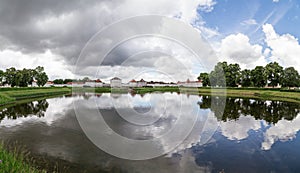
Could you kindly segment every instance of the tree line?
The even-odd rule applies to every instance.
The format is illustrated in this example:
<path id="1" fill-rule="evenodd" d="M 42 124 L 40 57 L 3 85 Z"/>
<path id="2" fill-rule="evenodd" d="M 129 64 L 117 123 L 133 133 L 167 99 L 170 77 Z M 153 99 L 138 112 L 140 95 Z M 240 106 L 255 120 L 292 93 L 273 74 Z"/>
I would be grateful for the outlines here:
<path id="1" fill-rule="evenodd" d="M 272 62 L 268 64 L 264 67 L 265 66 L 257 66 L 253 69 L 247 69 L 241 70 L 241 69 L 238 63 L 233 64 L 229 64 L 225 62 L 220 62 L 216 64 L 213 70 L 209 73 L 200 73 L 198 80 L 202 80 L 204 86 L 218 86 L 223 87 L 227 86 L 232 87 L 237 87 L 239 84 L 243 87 L 262 87 L 269 86 L 274 87 L 280 85 L 283 87 L 300 87 L 300 76 L 298 72 L 294 67 L 290 67 L 284 68 L 276 62 Z"/>
<path id="2" fill-rule="evenodd" d="M 32 85 L 33 81 L 37 81 L 36 82 L 38 86 L 43 86 L 47 83 L 48 79 L 49 79 L 47 74 L 44 71 L 44 67 L 39 66 L 34 69 L 26 69 L 26 68 L 19 70 L 21 69 L 18 70 L 14 67 L 9 68 L 4 71 L 0 70 L 0 83 L 1 85 L 5 85 L 6 84 L 11 86 L 12 87 L 27 87 L 28 85 Z"/>
<path id="3" fill-rule="evenodd" d="M 92 80 L 90 78 L 86 77 L 82 78 L 84 79 L 57 79 L 53 80 L 53 83 L 56 84 L 68 84 L 70 82 L 86 82 Z"/>

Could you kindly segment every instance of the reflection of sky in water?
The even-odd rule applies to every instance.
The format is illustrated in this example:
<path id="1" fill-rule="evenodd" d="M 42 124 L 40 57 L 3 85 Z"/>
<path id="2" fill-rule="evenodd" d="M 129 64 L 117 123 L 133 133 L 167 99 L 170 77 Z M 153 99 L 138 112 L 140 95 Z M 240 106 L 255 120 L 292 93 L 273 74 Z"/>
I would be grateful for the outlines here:
<path id="1" fill-rule="evenodd" d="M 158 166 L 151 171 L 170 172 L 172 171 L 177 172 L 207 172 L 216 171 L 224 169 L 234 172 L 245 172 L 241 166 L 233 166 L 238 164 L 242 165 L 247 164 L 241 162 L 248 162 L 249 169 L 252 166 L 260 170 L 269 172 L 272 171 L 272 167 L 276 170 L 292 172 L 300 169 L 294 161 L 300 159 L 300 153 L 294 149 L 299 146 L 300 114 L 291 120 L 287 120 L 283 119 L 274 124 L 268 123 L 264 120 L 255 119 L 252 115 L 240 115 L 239 119 L 233 120 L 221 121 L 215 117 L 213 112 L 208 109 L 200 109 L 197 103 L 203 101 L 202 97 L 190 95 L 190 96 L 166 93 L 153 95 L 147 94 L 142 97 L 139 95 L 132 96 L 128 94 L 121 94 L 116 97 L 110 97 L 110 94 L 102 94 L 101 97 L 90 97 L 89 99 L 97 103 L 97 108 L 101 110 L 109 110 L 113 108 L 121 109 L 139 107 L 151 107 L 152 114 L 159 114 L 160 120 L 155 124 L 138 129 L 128 128 L 132 133 L 149 135 L 155 138 L 165 132 L 165 128 L 171 128 L 178 113 L 178 106 L 182 108 L 181 113 L 188 115 L 198 115 L 199 117 L 193 129 L 188 137 L 171 153 L 164 159 L 158 158 L 152 161 L 142 162 L 149 167 L 157 164 Z M 79 125 L 70 124 L 70 118 L 74 119 L 73 105 L 73 101 L 79 101 L 84 98 L 80 96 L 71 97 L 47 99 L 49 105 L 44 116 L 40 117 L 32 115 L 15 119 L 9 119 L 6 117 L 0 121 L 0 135 L 6 139 L 14 138 L 14 135 L 26 133 L 26 129 L 37 128 L 37 133 L 46 134 L 51 136 L 50 139 L 54 138 L 51 135 L 56 135 L 54 128 L 61 134 L 57 137 L 61 142 L 44 140 L 37 142 L 40 146 L 36 146 L 39 152 L 46 153 L 52 156 L 58 156 L 73 162 L 77 162 L 81 160 L 76 152 L 83 153 L 84 149 L 77 149 L 83 151 L 74 151 L 67 146 L 76 148 L 76 142 L 81 143 L 68 132 L 74 130 L 78 131 Z M 141 165 L 135 162 L 120 160 L 111 163 L 120 166 L 122 162 L 133 167 L 138 172 L 146 172 Z M 161 140 L 161 145 L 167 147 L 171 141 L 165 141 Z M 87 155 L 82 157 L 94 157 L 104 161 L 95 155 Z M 168 163 L 172 165 L 172 169 L 167 167 Z M 269 107 L 272 103 L 268 101 L 266 103 Z M 27 135 L 28 138 L 33 138 L 34 136 Z M 295 170 L 287 168 L 293 166 Z M 286 167 L 281 165 L 286 162 Z M 250 104 L 256 101 L 250 100 Z M 291 156 L 284 155 L 285 152 Z M 44 131 L 39 132 L 39 128 Z M 109 156 L 105 156 L 106 160 Z M 176 163 L 174 165 L 169 162 Z"/>

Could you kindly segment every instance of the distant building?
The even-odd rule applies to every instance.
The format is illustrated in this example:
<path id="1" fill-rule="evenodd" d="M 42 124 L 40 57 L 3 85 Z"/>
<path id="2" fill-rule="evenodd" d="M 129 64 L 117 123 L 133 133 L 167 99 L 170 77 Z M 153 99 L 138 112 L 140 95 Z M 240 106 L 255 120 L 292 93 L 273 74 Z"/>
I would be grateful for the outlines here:
<path id="1" fill-rule="evenodd" d="M 110 86 L 113 88 L 118 88 L 122 87 L 122 83 L 120 82 L 122 82 L 120 78 L 116 77 L 115 77 L 111 79 L 110 82 Z"/>
<path id="2" fill-rule="evenodd" d="M 147 86 L 147 82 L 143 79 L 141 79 L 141 80 L 137 82 L 137 87 L 142 87 Z"/>
<path id="3" fill-rule="evenodd" d="M 103 82 L 99 79 L 95 80 L 90 80 L 85 82 L 84 86 L 93 87 L 103 87 Z"/>
<path id="4" fill-rule="evenodd" d="M 37 82 L 38 81 L 32 81 L 32 82 L 31 86 L 34 87 L 38 87 Z"/>
<path id="5" fill-rule="evenodd" d="M 49 87 L 54 86 L 54 82 L 53 81 L 49 81 L 43 86 L 45 87 Z"/>
<path id="6" fill-rule="evenodd" d="M 180 88 L 180 86 L 183 87 L 203 87 L 202 81 L 198 80 L 200 81 L 190 81 L 188 78 L 187 81 L 181 82 L 179 80 L 177 84 Z"/>
<path id="7" fill-rule="evenodd" d="M 85 83 L 83 82 L 69 82 L 65 85 L 67 86 L 74 87 L 83 87 Z"/>
<path id="8" fill-rule="evenodd" d="M 130 82 L 129 80 L 129 87 L 137 87 L 137 83 L 133 78 Z"/>

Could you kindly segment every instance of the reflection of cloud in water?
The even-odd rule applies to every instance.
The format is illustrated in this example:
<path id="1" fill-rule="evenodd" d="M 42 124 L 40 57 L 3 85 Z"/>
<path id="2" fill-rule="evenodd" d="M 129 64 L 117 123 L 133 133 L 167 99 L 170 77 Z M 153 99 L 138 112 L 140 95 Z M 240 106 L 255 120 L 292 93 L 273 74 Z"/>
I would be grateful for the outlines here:
<path id="1" fill-rule="evenodd" d="M 267 150 L 271 149 L 272 145 L 277 141 L 284 141 L 291 140 L 295 138 L 297 133 L 300 129 L 300 114 L 298 114 L 298 116 L 294 119 L 290 121 L 291 120 L 286 120 L 284 119 L 280 120 L 277 124 L 273 125 L 273 123 L 270 128 L 267 129 L 264 135 L 264 141 L 262 144 L 262 148 L 263 150 Z"/>
<path id="2" fill-rule="evenodd" d="M 201 98 L 196 95 L 179 95 L 176 93 L 166 93 L 160 94 L 155 93 L 151 94 L 147 94 L 143 97 L 137 96 L 133 97 L 129 94 L 123 94 L 116 98 L 112 98 L 107 94 L 103 94 L 101 98 L 91 97 L 86 103 L 75 103 L 75 105 L 81 106 L 85 104 L 82 108 L 76 109 L 82 112 L 77 116 L 81 119 L 82 115 L 89 114 L 86 118 L 81 121 L 89 122 L 89 127 L 86 127 L 88 124 L 81 124 L 83 128 L 93 135 L 91 138 L 96 140 L 106 138 L 102 136 L 110 135 L 109 140 L 117 140 L 112 133 L 115 133 L 129 139 L 142 140 L 154 140 L 155 146 L 156 150 L 162 153 L 173 151 L 172 153 L 182 151 L 195 145 L 204 144 L 211 138 L 217 128 L 217 122 L 212 113 L 207 110 L 200 110 L 198 102 Z M 130 118 L 136 120 L 132 114 L 128 113 L 130 108 L 135 112 L 137 112 L 133 109 L 139 106 L 142 107 L 148 102 L 151 107 L 151 113 L 147 114 L 137 114 L 138 119 L 139 118 L 151 117 L 156 120 L 154 123 L 143 125 L 136 125 L 127 120 Z M 92 114 L 96 114 L 95 109 L 99 109 L 105 122 L 111 130 L 99 129 L 99 125 L 103 122 L 97 122 L 97 116 Z M 120 138 L 121 141 L 126 140 L 123 142 L 112 142 L 116 144 L 120 143 L 124 144 L 127 139 Z M 106 145 L 103 141 L 96 142 L 96 145 Z M 123 122 L 119 117 L 123 117 Z M 90 123 L 95 124 L 95 128 Z M 102 135 L 99 131 L 103 131 Z"/>
<path id="3" fill-rule="evenodd" d="M 220 126 L 222 134 L 230 140 L 240 140 L 245 139 L 249 136 L 248 135 L 249 130 L 259 130 L 261 127 L 261 121 L 255 120 L 255 118 L 251 116 L 240 116 L 238 120 L 232 120 L 225 122 L 221 121 L 220 124 Z"/>

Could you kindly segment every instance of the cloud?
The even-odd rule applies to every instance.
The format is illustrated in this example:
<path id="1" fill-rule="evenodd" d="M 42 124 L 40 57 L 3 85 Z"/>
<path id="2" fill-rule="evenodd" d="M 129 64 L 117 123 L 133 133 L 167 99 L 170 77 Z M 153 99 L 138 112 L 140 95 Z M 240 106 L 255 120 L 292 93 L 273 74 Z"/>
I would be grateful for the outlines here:
<path id="1" fill-rule="evenodd" d="M 273 0 L 273 2 L 277 3 L 278 2 L 280 1 L 278 0 Z"/>
<path id="2" fill-rule="evenodd" d="M 49 50 L 53 55 L 63 59 L 66 66 L 74 66 L 81 50 L 87 42 L 94 34 L 108 25 L 123 19 L 140 15 L 151 14 L 162 15 L 172 17 L 176 16 L 181 20 L 187 23 L 191 23 L 196 20 L 203 20 L 197 15 L 197 10 L 202 10 L 207 12 L 211 11 L 216 3 L 214 0 L 201 0 L 189 1 L 181 0 L 177 1 L 169 0 L 156 1 L 155 3 L 147 0 L 107 0 L 99 1 L 93 0 L 86 3 L 80 0 L 76 0 L 71 2 L 64 0 L 55 0 L 48 2 L 35 0 L 29 1 L 6 0 L 0 2 L 0 6 L 6 8 L 1 8 L 0 15 L 0 50 L 4 51 L 9 50 L 17 52 L 21 54 L 20 56 L 26 56 L 30 54 L 37 54 L 42 55 Z M 17 63 L 22 64 L 22 58 L 14 60 Z M 15 66 L 12 62 L 11 66 Z M 203 30 L 207 28 L 202 27 Z M 121 30 L 119 32 L 126 32 Z"/>
<path id="3" fill-rule="evenodd" d="M 14 67 L 18 69 L 27 68 L 34 68 L 38 66 L 43 66 L 48 75 L 50 80 L 52 80 L 56 78 L 73 78 L 72 69 L 68 66 L 63 58 L 57 55 L 55 55 L 50 51 L 49 50 L 44 53 L 42 53 L 22 54 L 22 52 L 18 51 L 6 50 L 2 50 L 4 51 L 0 51 L 0 61 L 1 67 L 0 69 L 4 70 L 13 66 Z"/>
<path id="4" fill-rule="evenodd" d="M 248 133 L 251 130 L 259 130 L 261 127 L 261 122 L 256 120 L 255 119 L 254 117 L 250 116 L 240 116 L 238 120 L 236 120 L 225 122 L 221 122 L 220 125 L 222 133 L 222 134 L 230 140 L 240 140 L 245 139 L 249 136 Z"/>
<path id="5" fill-rule="evenodd" d="M 294 67 L 298 70 L 300 70 L 300 64 L 299 60 L 300 50 L 300 46 L 297 38 L 289 34 L 285 34 L 281 35 L 277 34 L 272 25 L 270 24 L 266 24 L 264 25 L 263 26 L 263 31 L 265 35 L 265 41 L 267 45 L 270 49 L 271 50 L 270 55 L 271 53 L 270 60 L 272 61 L 276 61 L 285 67 L 293 66 Z"/>
<path id="6" fill-rule="evenodd" d="M 263 55 L 262 49 L 263 49 L 261 45 L 255 44 L 251 44 L 249 39 L 248 36 L 247 36 L 243 34 L 239 33 L 237 34 L 233 34 L 228 36 L 224 38 L 221 42 L 219 53 L 219 57 L 222 61 L 226 60 L 230 63 L 239 63 L 242 69 L 243 68 L 253 68 L 258 65 L 265 65 L 266 61 Z"/>
<path id="7" fill-rule="evenodd" d="M 296 118 L 291 121 L 289 120 L 280 120 L 277 124 L 273 125 L 272 124 L 270 128 L 268 128 L 264 134 L 264 140 L 262 144 L 262 149 L 265 150 L 270 150 L 273 144 L 277 141 L 286 141 L 291 140 L 295 138 L 297 133 L 300 129 L 300 118 L 299 114 Z"/>
<path id="8" fill-rule="evenodd" d="M 248 20 L 244 20 L 244 21 L 240 23 L 243 25 L 257 25 L 258 24 L 256 20 L 254 19 L 249 19 Z"/>

